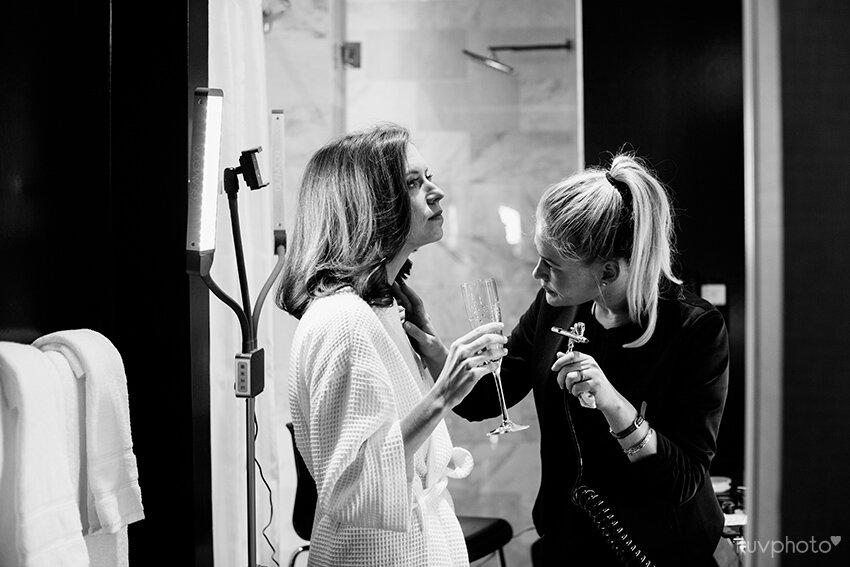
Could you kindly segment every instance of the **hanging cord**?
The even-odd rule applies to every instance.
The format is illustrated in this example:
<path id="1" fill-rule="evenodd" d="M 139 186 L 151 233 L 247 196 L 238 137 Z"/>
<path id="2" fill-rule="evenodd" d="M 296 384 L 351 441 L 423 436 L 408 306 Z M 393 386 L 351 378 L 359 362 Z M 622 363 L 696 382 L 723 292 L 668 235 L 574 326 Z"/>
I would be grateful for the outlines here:
<path id="1" fill-rule="evenodd" d="M 582 482 L 583 464 L 579 442 L 571 416 L 568 403 L 569 391 L 565 388 L 563 392 L 564 407 L 576 454 L 577 468 L 578 472 L 571 491 L 571 501 L 588 514 L 596 528 L 605 539 L 609 547 L 622 562 L 629 567 L 654 567 L 653 563 L 638 547 L 617 520 L 612 510 L 596 492 Z"/>
<path id="2" fill-rule="evenodd" d="M 262 467 L 259 461 L 255 458 L 255 462 L 259 471 L 262 480 L 268 491 L 269 495 L 270 514 L 268 523 L 266 524 L 261 533 L 268 544 L 272 551 L 271 560 L 280 567 L 279 563 L 275 558 L 276 550 L 265 531 L 272 525 L 274 514 L 274 510 L 272 490 L 264 475 Z M 254 413 L 254 439 L 257 439 L 259 428 L 256 413 Z"/>

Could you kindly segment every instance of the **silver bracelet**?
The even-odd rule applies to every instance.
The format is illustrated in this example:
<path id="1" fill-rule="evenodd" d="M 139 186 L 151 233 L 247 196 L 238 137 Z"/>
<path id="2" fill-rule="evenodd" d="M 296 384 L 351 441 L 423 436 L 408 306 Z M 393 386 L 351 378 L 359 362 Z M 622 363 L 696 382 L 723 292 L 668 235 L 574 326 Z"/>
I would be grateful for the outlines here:
<path id="1" fill-rule="evenodd" d="M 647 433 L 642 440 L 637 443 L 629 448 L 624 450 L 624 452 L 627 456 L 631 456 L 637 453 L 644 448 L 651 438 L 654 430 L 650 427 Z"/>

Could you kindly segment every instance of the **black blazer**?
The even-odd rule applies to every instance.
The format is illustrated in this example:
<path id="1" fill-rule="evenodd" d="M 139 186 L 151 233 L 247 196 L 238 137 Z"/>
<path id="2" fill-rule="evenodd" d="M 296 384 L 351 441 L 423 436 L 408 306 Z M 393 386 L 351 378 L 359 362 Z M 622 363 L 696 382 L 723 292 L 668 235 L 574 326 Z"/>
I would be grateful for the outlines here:
<path id="1" fill-rule="evenodd" d="M 675 285 L 659 299 L 657 328 L 647 345 L 636 348 L 622 348 L 642 334 L 640 325 L 629 324 L 611 329 L 602 328 L 591 313 L 591 302 L 575 307 L 553 308 L 547 304 L 542 289 L 512 332 L 507 345 L 509 352 L 502 365 L 502 378 L 507 404 L 511 407 L 533 390 L 540 431 L 541 485 L 532 513 L 539 535 L 586 549 L 604 545 L 585 513 L 570 502 L 570 492 L 578 472 L 576 453 L 566 417 L 565 403 L 569 408 L 581 448 L 583 462 L 582 479 L 614 507 L 622 525 L 657 565 L 675 565 L 711 556 L 723 529 L 723 516 L 709 480 L 709 467 L 716 449 L 716 440 L 728 386 L 728 340 L 723 318 L 711 304 Z M 590 343 L 575 348 L 594 357 L 614 387 L 638 409 L 646 402 L 645 417 L 658 436 L 658 453 L 631 464 L 612 435 L 601 412 L 581 407 L 576 399 L 560 390 L 550 368 L 558 353 L 566 350 L 566 339 L 550 331 L 552 326 L 568 328 L 576 321 L 585 322 Z M 475 421 L 498 416 L 498 405 L 492 376 L 481 380 L 454 412 L 467 419 Z"/>

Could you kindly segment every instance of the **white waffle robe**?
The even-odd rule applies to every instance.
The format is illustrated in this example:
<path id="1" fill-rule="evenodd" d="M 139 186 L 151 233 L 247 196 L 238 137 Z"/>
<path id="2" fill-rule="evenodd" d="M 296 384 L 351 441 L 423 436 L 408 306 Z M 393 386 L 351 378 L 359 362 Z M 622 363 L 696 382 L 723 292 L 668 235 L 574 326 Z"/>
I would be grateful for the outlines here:
<path id="1" fill-rule="evenodd" d="M 333 295 L 314 300 L 301 319 L 294 337 L 290 365 L 290 403 L 298 448 L 316 483 L 318 495 L 308 566 L 380 567 L 423 566 L 468 566 L 466 546 L 447 487 L 447 478 L 464 478 L 472 469 L 472 456 L 463 448 L 454 448 L 443 420 L 407 466 L 399 423 L 423 397 L 433 383 L 413 351 L 401 324 L 397 306 L 373 309 L 348 287 Z"/>

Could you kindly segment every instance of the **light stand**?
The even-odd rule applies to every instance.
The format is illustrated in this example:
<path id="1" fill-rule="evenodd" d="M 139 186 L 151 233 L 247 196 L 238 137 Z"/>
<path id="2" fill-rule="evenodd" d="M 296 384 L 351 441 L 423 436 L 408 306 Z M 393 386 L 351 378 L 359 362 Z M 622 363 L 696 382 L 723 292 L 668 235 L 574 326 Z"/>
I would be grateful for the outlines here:
<path id="1" fill-rule="evenodd" d="M 232 230 L 242 304 L 241 306 L 217 285 L 210 274 L 215 245 L 215 218 L 217 206 L 217 177 L 209 172 L 217 171 L 220 143 L 222 91 L 215 89 L 196 89 L 196 108 L 193 126 L 192 165 L 190 177 L 188 234 L 187 239 L 187 273 L 199 276 L 213 294 L 234 311 L 240 324 L 242 339 L 242 350 L 236 356 L 235 395 L 246 400 L 246 450 L 248 548 L 248 567 L 256 567 L 256 515 L 255 398 L 264 390 L 264 350 L 257 347 L 257 332 L 260 311 L 271 286 L 282 270 L 285 245 L 285 230 L 275 230 L 275 246 L 278 260 L 257 298 L 256 311 L 252 313 L 239 220 L 237 198 L 240 174 L 252 191 L 264 187 L 256 156 L 263 149 L 259 147 L 242 152 L 239 159 L 240 167 L 224 169 L 224 189 L 228 197 Z M 216 101 L 215 108 L 208 101 Z"/>
<path id="2" fill-rule="evenodd" d="M 241 308 L 221 291 L 221 295 L 211 287 L 212 291 L 234 310 L 243 327 L 242 342 L 242 352 L 236 355 L 236 369 L 235 396 L 246 399 L 246 446 L 248 549 L 248 567 L 256 567 L 256 469 L 255 444 L 257 432 L 255 426 L 255 398 L 264 390 L 264 350 L 257 347 L 257 334 L 260 311 L 271 286 L 283 267 L 283 243 L 277 246 L 278 260 L 257 298 L 255 312 L 251 308 L 239 220 L 237 195 L 239 188 L 238 178 L 240 174 L 251 189 L 256 190 L 269 184 L 263 182 L 256 157 L 261 147 L 241 152 L 239 160 L 240 167 L 224 169 L 224 189 L 228 199 L 242 303 Z"/>

